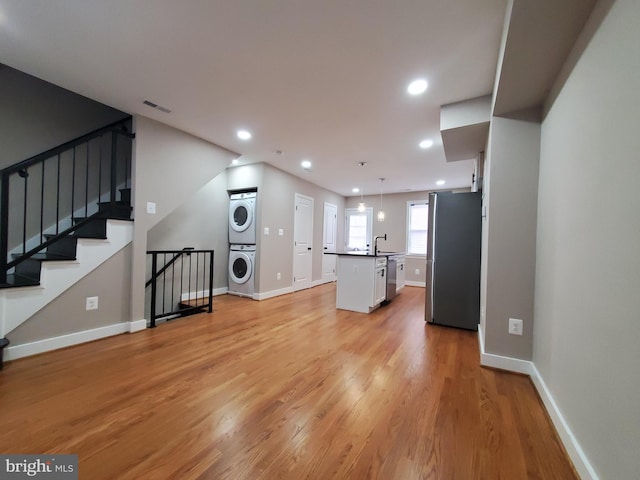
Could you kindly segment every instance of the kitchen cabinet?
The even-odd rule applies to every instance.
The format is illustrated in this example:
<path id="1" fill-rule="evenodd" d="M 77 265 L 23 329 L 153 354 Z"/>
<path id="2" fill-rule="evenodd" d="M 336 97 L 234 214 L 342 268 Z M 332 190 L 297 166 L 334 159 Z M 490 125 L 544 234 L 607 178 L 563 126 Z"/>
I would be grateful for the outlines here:
<path id="1" fill-rule="evenodd" d="M 386 259 L 381 260 L 386 260 L 380 263 L 376 263 L 375 278 L 375 292 L 374 305 L 376 306 L 385 300 L 386 296 L 386 284 L 387 280 L 386 275 L 387 274 Z"/>
<path id="2" fill-rule="evenodd" d="M 354 254 L 338 254 L 337 269 L 337 285 L 336 308 L 365 313 L 369 313 L 379 307 L 386 297 L 387 257 L 352 253 Z"/>

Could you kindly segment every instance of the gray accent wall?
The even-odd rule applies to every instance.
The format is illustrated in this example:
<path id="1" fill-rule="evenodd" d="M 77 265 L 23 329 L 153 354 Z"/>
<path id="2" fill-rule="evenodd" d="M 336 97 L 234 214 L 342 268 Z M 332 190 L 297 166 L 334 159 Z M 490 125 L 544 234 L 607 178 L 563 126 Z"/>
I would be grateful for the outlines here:
<path id="1" fill-rule="evenodd" d="M 227 275 L 228 254 L 229 250 L 228 237 L 228 220 L 229 198 L 227 191 L 227 173 L 223 171 L 197 191 L 180 206 L 149 230 L 147 238 L 147 249 L 152 250 L 161 250 L 165 249 L 178 250 L 188 246 L 197 249 L 214 249 L 214 266 L 213 289 L 226 288 L 228 284 Z"/>
<path id="2" fill-rule="evenodd" d="M 129 321 L 131 305 L 131 291 L 130 287 L 132 247 L 128 245 L 75 284 L 21 325 L 7 335 L 12 347 L 27 343 Z M 99 296 L 99 310 L 86 311 L 86 297 Z"/>
<path id="3" fill-rule="evenodd" d="M 638 89 L 640 74 L 639 31 L 640 3 L 635 0 L 617 0 L 588 44 L 549 109 L 542 125 L 538 209 L 533 362 L 600 479 L 636 479 L 640 470 L 640 245 L 640 201 L 636 192 L 640 181 L 640 93 Z"/>
<path id="4" fill-rule="evenodd" d="M 536 219 L 540 141 L 540 125 L 536 123 L 493 117 L 490 130 L 489 145 L 486 160 L 489 173 L 484 180 L 484 207 L 487 213 L 483 226 L 485 243 L 482 261 L 481 318 L 484 311 L 483 333 L 486 352 L 526 360 L 532 359 L 533 337 L 533 316 L 536 246 Z M 523 319 L 523 336 L 516 336 L 508 333 L 509 318 Z"/>
<path id="5" fill-rule="evenodd" d="M 0 65 L 0 144 L 2 148 L 0 155 L 0 169 L 14 164 L 104 126 L 126 117 L 127 114 L 9 67 Z"/>

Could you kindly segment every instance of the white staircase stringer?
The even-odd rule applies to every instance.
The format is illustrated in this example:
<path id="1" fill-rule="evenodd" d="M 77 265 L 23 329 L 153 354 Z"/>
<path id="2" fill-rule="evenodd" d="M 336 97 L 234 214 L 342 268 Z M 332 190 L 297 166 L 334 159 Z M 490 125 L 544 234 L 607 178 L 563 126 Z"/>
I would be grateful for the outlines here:
<path id="1" fill-rule="evenodd" d="M 107 220 L 107 240 L 79 238 L 77 243 L 76 260 L 56 262 L 43 262 L 39 286 L 32 287 L 12 288 L 0 290 L 0 338 L 4 337 L 96 268 L 118 252 L 132 241 L 133 225 L 132 221 L 114 220 Z"/>

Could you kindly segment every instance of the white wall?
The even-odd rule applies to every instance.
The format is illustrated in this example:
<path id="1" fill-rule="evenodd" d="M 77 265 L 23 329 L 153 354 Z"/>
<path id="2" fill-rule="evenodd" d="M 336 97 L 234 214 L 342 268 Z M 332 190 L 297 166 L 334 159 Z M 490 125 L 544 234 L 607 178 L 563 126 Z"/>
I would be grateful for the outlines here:
<path id="1" fill-rule="evenodd" d="M 640 182 L 640 92 L 638 88 L 640 76 L 639 31 L 640 4 L 637 0 L 617 0 L 581 57 L 549 111 L 542 125 L 539 189 L 533 361 L 599 477 L 603 479 L 636 479 L 640 470 L 640 304 L 640 203 L 636 191 Z"/>

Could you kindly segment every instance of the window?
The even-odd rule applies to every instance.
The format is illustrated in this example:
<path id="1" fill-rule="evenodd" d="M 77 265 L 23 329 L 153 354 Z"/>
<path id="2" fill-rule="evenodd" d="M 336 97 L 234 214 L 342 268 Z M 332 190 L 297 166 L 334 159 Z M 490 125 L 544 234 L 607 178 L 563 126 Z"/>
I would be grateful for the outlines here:
<path id="1" fill-rule="evenodd" d="M 372 217 L 373 213 L 371 208 L 367 208 L 364 212 L 360 212 L 356 209 L 352 208 L 345 209 L 346 221 L 346 229 L 347 235 L 346 250 L 354 250 L 365 251 L 369 249 L 371 243 L 372 231 Z"/>
<path id="2" fill-rule="evenodd" d="M 427 251 L 428 225 L 428 202 L 409 202 L 407 208 L 407 254 L 412 255 L 426 255 Z"/>

